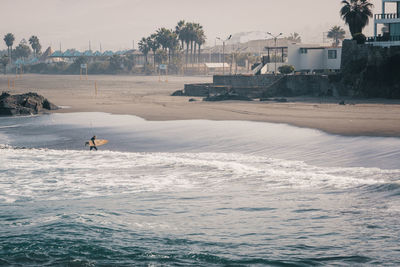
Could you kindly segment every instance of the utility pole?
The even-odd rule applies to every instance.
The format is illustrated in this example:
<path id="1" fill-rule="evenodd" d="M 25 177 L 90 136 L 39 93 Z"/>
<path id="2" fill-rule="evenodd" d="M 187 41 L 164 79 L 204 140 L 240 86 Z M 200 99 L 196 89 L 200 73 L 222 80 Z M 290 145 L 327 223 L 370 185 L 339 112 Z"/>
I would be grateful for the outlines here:
<path id="1" fill-rule="evenodd" d="M 284 33 L 277 34 L 279 35 L 274 35 L 269 32 L 266 33 L 268 34 L 274 38 L 275 44 L 275 60 L 274 58 L 275 64 L 275 70 L 274 74 L 277 75 L 277 38 L 283 34 Z"/>
<path id="2" fill-rule="evenodd" d="M 224 40 L 219 37 L 216 38 L 223 42 L 223 59 L 222 57 L 223 65 L 223 75 L 225 75 L 225 42 L 231 39 L 232 37 L 232 35 L 231 35 L 226 39 Z"/>

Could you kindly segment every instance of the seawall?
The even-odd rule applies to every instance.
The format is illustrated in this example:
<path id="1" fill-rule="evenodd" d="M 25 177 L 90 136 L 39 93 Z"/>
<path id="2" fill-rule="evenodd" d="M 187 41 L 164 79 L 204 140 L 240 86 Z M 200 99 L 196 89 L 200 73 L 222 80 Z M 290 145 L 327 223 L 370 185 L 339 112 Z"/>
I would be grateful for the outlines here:
<path id="1" fill-rule="evenodd" d="M 224 75 L 214 75 L 212 84 L 191 84 L 185 85 L 184 94 L 188 96 L 204 96 L 227 93 L 227 92 L 234 93 L 238 95 L 253 98 L 257 98 L 279 96 L 284 96 L 288 97 L 293 96 L 331 96 L 339 94 L 336 86 L 327 75 L 275 75 L 267 74 L 265 75 Z"/>

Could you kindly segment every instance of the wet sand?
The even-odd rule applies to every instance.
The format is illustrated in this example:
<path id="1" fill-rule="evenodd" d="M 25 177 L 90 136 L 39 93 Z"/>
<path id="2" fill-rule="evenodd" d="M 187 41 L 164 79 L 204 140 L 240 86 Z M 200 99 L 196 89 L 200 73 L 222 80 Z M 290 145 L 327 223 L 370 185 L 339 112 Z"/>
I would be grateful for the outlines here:
<path id="1" fill-rule="evenodd" d="M 160 82 L 158 77 L 140 76 L 89 76 L 87 80 L 80 80 L 80 76 L 64 75 L 32 75 L 28 74 L 16 80 L 15 76 L 5 75 L 0 75 L 0 90 L 15 93 L 22 93 L 32 91 L 41 94 L 57 105 L 65 107 L 55 112 L 104 112 L 116 114 L 131 114 L 150 120 L 177 120 L 198 119 L 221 120 L 245 120 L 281 123 L 285 123 L 301 127 L 314 128 L 335 134 L 350 135 L 386 136 L 400 137 L 400 101 L 379 99 L 371 100 L 346 100 L 347 105 L 337 105 L 341 99 L 329 98 L 289 98 L 289 103 L 261 102 L 257 101 L 249 102 L 236 101 L 212 102 L 204 102 L 198 97 L 195 102 L 189 102 L 190 97 L 173 97 L 169 95 L 177 90 L 182 89 L 185 83 L 204 83 L 212 81 L 212 77 L 168 77 L 168 83 L 164 79 Z M 8 90 L 8 78 L 11 82 L 11 88 Z M 15 78 L 15 90 L 12 87 L 12 83 Z M 97 96 L 95 90 L 95 83 L 97 87 Z"/>

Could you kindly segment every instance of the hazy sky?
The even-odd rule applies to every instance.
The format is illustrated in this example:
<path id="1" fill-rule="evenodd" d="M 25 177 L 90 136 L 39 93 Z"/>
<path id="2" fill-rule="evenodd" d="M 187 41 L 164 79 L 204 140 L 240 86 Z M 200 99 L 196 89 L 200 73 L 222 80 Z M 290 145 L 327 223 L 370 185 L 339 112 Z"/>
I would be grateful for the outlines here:
<path id="1" fill-rule="evenodd" d="M 209 43 L 213 45 L 216 36 L 224 37 L 234 33 L 250 31 L 268 31 L 277 33 L 282 32 L 287 35 L 292 32 L 299 32 L 305 42 L 322 42 L 322 33 L 334 25 L 344 25 L 339 15 L 341 0 L 254 0 L 248 1 L 228 0 L 90 0 L 0 0 L 0 7 L 2 11 L 0 18 L 0 37 L 9 32 L 15 33 L 17 44 L 23 38 L 27 39 L 32 35 L 38 35 L 44 49 L 50 45 L 57 50 L 61 41 L 63 51 L 67 48 L 87 49 L 90 39 L 93 50 L 98 50 L 100 41 L 104 50 L 110 49 L 114 50 L 130 48 L 135 40 L 135 48 L 139 39 L 152 33 L 159 27 L 174 28 L 177 21 L 183 19 L 201 23 L 204 27 Z M 371 0 L 375 5 L 374 13 L 379 13 L 381 9 L 381 0 Z M 364 32 L 368 35 L 372 34 L 373 21 Z M 7 48 L 1 40 L 0 49 Z"/>

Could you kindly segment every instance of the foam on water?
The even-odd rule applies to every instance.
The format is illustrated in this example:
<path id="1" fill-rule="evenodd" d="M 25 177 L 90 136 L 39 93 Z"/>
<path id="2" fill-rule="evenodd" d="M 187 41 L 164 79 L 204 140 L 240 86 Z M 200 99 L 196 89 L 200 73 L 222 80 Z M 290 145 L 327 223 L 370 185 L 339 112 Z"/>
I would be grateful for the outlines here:
<path id="1" fill-rule="evenodd" d="M 283 188 L 295 188 L 346 189 L 359 186 L 375 185 L 391 183 L 397 183 L 400 176 L 400 170 L 383 170 L 376 168 L 345 168 L 312 166 L 299 161 L 289 161 L 251 155 L 226 153 L 141 153 L 102 151 L 96 152 L 41 149 L 15 149 L 4 146 L 1 150 L 0 163 L 0 199 L 6 202 L 40 200 L 56 200 L 136 193 L 141 192 L 176 191 L 194 189 L 199 190 L 220 189 L 235 183 L 251 184 L 272 189 Z"/>

